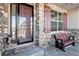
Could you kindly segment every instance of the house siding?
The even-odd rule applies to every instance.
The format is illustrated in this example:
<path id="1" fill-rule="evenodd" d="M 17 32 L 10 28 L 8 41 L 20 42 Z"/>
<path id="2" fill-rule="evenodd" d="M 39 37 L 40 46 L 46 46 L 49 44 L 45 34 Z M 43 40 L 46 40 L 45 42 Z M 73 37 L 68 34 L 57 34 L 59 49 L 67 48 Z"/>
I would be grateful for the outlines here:
<path id="1" fill-rule="evenodd" d="M 74 9 L 68 11 L 67 24 L 67 28 L 70 29 L 79 29 L 78 25 L 79 26 L 78 24 L 79 22 L 78 23 L 79 18 L 78 20 L 79 16 L 78 18 L 78 8 L 74 8 Z"/>

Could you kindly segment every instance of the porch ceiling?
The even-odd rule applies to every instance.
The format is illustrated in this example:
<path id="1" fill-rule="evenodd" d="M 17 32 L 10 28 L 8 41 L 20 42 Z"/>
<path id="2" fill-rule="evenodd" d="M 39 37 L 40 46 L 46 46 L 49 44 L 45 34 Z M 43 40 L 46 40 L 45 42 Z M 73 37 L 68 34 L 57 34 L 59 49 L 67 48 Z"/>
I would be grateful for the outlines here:
<path id="1" fill-rule="evenodd" d="M 74 8 L 78 8 L 79 7 L 79 3 L 53 3 L 56 5 L 67 10 L 73 9 Z"/>

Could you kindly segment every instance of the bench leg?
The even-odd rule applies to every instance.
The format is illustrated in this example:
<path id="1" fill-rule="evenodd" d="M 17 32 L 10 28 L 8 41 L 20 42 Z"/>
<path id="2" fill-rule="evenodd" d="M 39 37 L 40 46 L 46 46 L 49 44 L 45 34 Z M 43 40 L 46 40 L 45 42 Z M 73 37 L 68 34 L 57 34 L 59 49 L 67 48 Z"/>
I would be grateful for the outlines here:
<path id="1" fill-rule="evenodd" d="M 65 52 L 65 49 L 63 47 L 62 51 Z"/>
<path id="2" fill-rule="evenodd" d="M 64 53 L 65 52 L 65 48 L 63 44 L 61 44 L 61 49 Z"/>
<path id="3" fill-rule="evenodd" d="M 61 49 L 64 53 L 65 51 L 65 49 L 62 45 Z"/>
<path id="4" fill-rule="evenodd" d="M 56 40 L 55 45 L 55 47 L 58 48 L 58 42 Z"/>
<path id="5" fill-rule="evenodd" d="M 75 42 L 73 42 L 72 45 L 75 46 Z"/>

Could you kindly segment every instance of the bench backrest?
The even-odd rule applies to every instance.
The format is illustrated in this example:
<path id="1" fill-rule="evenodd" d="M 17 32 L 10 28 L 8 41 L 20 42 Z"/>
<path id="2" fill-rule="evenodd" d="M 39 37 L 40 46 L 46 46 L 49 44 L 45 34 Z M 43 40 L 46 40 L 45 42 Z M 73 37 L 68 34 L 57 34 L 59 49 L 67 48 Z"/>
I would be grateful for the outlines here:
<path id="1" fill-rule="evenodd" d="M 55 39 L 56 40 L 60 40 L 61 38 L 64 42 L 68 40 L 67 37 L 67 33 L 58 33 L 54 35 Z"/>

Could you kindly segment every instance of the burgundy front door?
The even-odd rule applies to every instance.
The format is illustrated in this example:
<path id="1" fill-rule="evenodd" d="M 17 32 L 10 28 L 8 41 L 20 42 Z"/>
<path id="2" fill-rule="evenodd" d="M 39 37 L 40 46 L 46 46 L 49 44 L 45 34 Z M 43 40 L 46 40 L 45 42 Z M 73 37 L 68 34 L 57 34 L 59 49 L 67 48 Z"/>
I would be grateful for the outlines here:
<path id="1" fill-rule="evenodd" d="M 18 7 L 19 12 L 18 19 L 18 23 L 17 36 L 18 42 L 19 44 L 33 41 L 32 30 L 33 27 L 32 26 L 33 20 L 32 15 L 33 11 L 32 13 L 33 8 L 31 6 L 24 4 L 19 4 L 19 9 Z"/>

